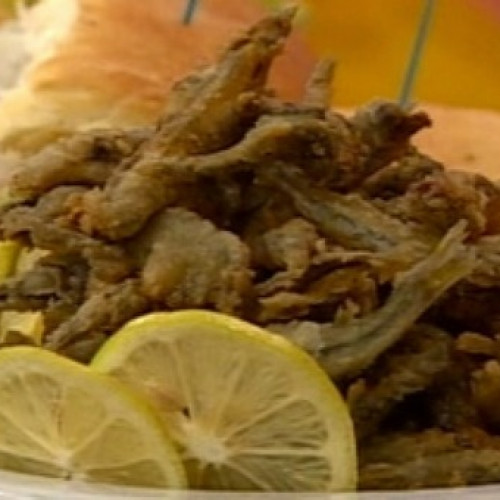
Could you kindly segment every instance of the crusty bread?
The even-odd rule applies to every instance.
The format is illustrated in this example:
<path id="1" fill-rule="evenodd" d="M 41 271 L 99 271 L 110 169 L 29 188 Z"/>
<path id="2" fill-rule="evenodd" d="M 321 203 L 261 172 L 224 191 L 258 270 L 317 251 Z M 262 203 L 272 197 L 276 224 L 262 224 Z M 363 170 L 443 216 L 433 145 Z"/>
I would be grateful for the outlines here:
<path id="1" fill-rule="evenodd" d="M 181 21 L 185 0 L 43 0 L 40 4 L 21 15 L 20 21 L 25 29 L 27 49 L 32 57 L 13 89 L 6 93 L 0 103 L 0 140 L 7 144 L 20 146 L 30 132 L 44 139 L 48 130 L 87 128 L 105 126 L 135 126 L 152 123 L 160 112 L 172 83 L 198 67 L 212 63 L 220 50 L 233 36 L 264 15 L 264 11 L 257 1 L 231 2 L 224 0 L 204 0 L 192 26 L 184 26 Z M 290 98 L 297 97 L 313 63 L 313 58 L 295 34 L 290 40 L 291 50 L 287 50 L 277 65 L 273 81 L 282 96 Z"/>

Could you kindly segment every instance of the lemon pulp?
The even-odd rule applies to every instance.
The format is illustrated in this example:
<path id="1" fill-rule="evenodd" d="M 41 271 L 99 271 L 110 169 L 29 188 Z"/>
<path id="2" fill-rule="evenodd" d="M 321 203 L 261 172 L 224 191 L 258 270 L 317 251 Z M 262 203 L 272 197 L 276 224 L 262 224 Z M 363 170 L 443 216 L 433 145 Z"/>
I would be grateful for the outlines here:
<path id="1" fill-rule="evenodd" d="M 36 347 L 9 347 L 0 349 L 0 467 L 8 470 L 65 479 L 150 487 L 185 488 L 185 472 L 177 452 L 163 426 L 147 403 L 114 381 L 76 363 Z"/>
<path id="2" fill-rule="evenodd" d="M 326 375 L 308 355 L 284 339 L 241 321 L 224 315 L 205 311 L 183 311 L 171 313 L 156 313 L 132 321 L 110 339 L 96 356 L 92 364 L 95 369 L 112 375 L 147 395 L 161 413 L 179 447 L 191 487 L 204 489 L 286 491 L 342 491 L 354 489 L 356 481 L 356 457 L 351 419 L 342 398 Z"/>

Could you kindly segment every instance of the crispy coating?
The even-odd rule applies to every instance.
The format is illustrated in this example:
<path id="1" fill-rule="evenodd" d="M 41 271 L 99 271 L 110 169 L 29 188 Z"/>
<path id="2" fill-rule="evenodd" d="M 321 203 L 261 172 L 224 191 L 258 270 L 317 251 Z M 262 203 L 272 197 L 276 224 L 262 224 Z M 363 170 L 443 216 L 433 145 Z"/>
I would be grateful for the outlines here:
<path id="1" fill-rule="evenodd" d="M 426 113 L 410 111 L 390 102 L 369 103 L 349 118 L 329 109 L 333 63 L 324 60 L 315 69 L 300 103 L 282 102 L 266 85 L 267 74 L 291 27 L 294 9 L 285 9 L 260 22 L 229 45 L 216 64 L 192 74 L 175 84 L 156 128 L 142 131 L 90 131 L 62 138 L 33 155 L 12 181 L 11 196 L 0 212 L 1 235 L 49 252 L 31 269 L 0 283 L 0 310 L 41 311 L 45 327 L 42 346 L 86 364 L 105 340 L 126 322 L 146 312 L 200 308 L 236 315 L 287 337 L 309 353 L 340 388 L 348 399 L 358 438 L 361 488 L 408 488 L 500 482 L 500 418 L 497 401 L 500 396 L 500 303 L 500 187 L 481 176 L 454 172 L 416 150 L 410 137 L 431 122 Z M 0 347 L 27 341 L 19 332 L 10 332 Z"/>
<path id="2" fill-rule="evenodd" d="M 335 65 L 334 61 L 328 59 L 324 59 L 317 64 L 307 83 L 303 101 L 303 105 L 307 108 L 309 107 L 315 109 L 324 110 L 328 109 L 332 100 L 332 82 L 335 69 Z"/>
<path id="3" fill-rule="evenodd" d="M 173 309 L 184 307 L 190 308 L 213 307 L 222 312 L 233 313 L 241 306 L 242 298 L 248 293 L 251 283 L 249 252 L 245 245 L 232 233 L 218 230 L 208 221 L 204 220 L 197 215 L 184 209 L 174 208 L 166 210 L 155 218 L 138 240 L 142 246 L 146 240 L 149 247 L 142 271 L 142 289 L 145 295 L 154 301 Z"/>
<path id="4" fill-rule="evenodd" d="M 294 10 L 287 9 L 262 21 L 232 43 L 200 87 L 196 99 L 173 119 L 163 121 L 158 133 L 148 142 L 142 157 L 113 184 L 89 195 L 86 205 L 87 212 L 85 226 L 113 240 L 133 235 L 155 211 L 168 204 L 171 198 L 170 173 L 166 168 L 159 171 L 153 160 L 163 156 L 180 157 L 209 153 L 228 146 L 236 140 L 243 124 L 248 122 L 248 109 L 252 102 L 255 93 L 263 89 L 271 63 L 281 48 L 283 41 L 290 32 Z M 162 177 L 165 182 L 158 182 L 158 176 Z M 134 211 L 128 210 L 132 204 Z"/>
<path id="5" fill-rule="evenodd" d="M 498 437 L 492 436 L 477 428 L 470 427 L 459 432 L 453 433 L 432 429 L 418 433 L 405 433 L 383 434 L 375 438 L 360 453 L 360 488 L 371 490 L 412 489 L 439 487 L 454 487 L 492 483 L 500 481 L 500 445 Z"/>
<path id="6" fill-rule="evenodd" d="M 140 283 L 136 280 L 126 280 L 121 283 L 107 286 L 84 301 L 76 313 L 57 328 L 46 336 L 43 347 L 60 352 L 64 352 L 73 345 L 83 340 L 97 336 L 103 340 L 108 335 L 114 332 L 127 321 L 146 312 L 148 308 L 148 301 L 142 293 Z M 98 344 L 94 348 L 97 350 Z"/>
<path id="7" fill-rule="evenodd" d="M 427 456 L 423 458 L 419 457 L 400 464 L 371 464 L 360 469 L 360 488 L 368 490 L 396 490 L 407 489 L 411 490 L 423 488 L 454 487 L 469 486 L 500 482 L 500 449 L 486 449 L 484 450 L 463 450 L 453 451 Z M 411 447 L 411 442 L 406 444 Z"/>
<path id="8" fill-rule="evenodd" d="M 398 404 L 410 395 L 424 391 L 435 382 L 439 375 L 444 372 L 451 362 L 451 351 L 452 341 L 447 333 L 429 325 L 417 325 L 408 331 L 402 341 L 382 357 L 372 370 L 367 373 L 362 379 L 363 389 L 355 391 L 356 396 L 348 399 L 352 417 L 354 421 L 358 440 L 363 440 L 377 432 L 381 424 Z"/>
<path id="9" fill-rule="evenodd" d="M 414 183 L 421 181 L 426 177 L 437 172 L 442 172 L 444 168 L 440 163 L 418 152 L 412 151 L 411 153 L 389 164 L 366 178 L 360 187 L 360 191 L 368 197 L 372 197 L 386 199 L 390 199 L 399 195 L 403 195 Z"/>
<path id="10" fill-rule="evenodd" d="M 311 351 L 333 380 L 340 380 L 358 375 L 361 371 L 369 367 L 379 356 L 398 341 L 415 321 L 427 310 L 430 305 L 448 289 L 471 272 L 474 266 L 474 254 L 462 244 L 464 236 L 463 224 L 454 228 L 441 242 L 432 254 L 401 275 L 386 303 L 378 310 L 359 319 L 355 319 L 344 325 L 309 323 L 310 337 L 317 340 L 311 349 L 312 342 L 309 338 L 303 347 Z M 273 330 L 284 333 L 289 338 L 298 342 L 307 330 L 299 321 L 281 328 L 277 325 L 273 326 Z"/>
<path id="11" fill-rule="evenodd" d="M 431 120 L 425 112 L 409 112 L 401 108 L 395 103 L 383 101 L 375 101 L 357 110 L 351 121 L 356 132 L 367 146 L 368 153 L 359 176 L 360 181 L 411 151 L 410 138 L 421 129 L 431 125 Z"/>
<path id="12" fill-rule="evenodd" d="M 341 311 L 347 307 L 356 316 L 363 316 L 375 310 L 379 302 L 377 291 L 377 284 L 369 269 L 364 266 L 353 266 L 337 269 L 323 275 L 319 278 L 310 282 L 306 278 L 301 286 L 296 286 L 294 291 L 289 291 L 291 277 L 285 273 L 278 273 L 275 280 L 271 280 L 256 286 L 256 290 L 265 296 L 259 298 L 259 308 L 256 320 L 261 323 L 290 320 L 311 317 L 332 317 L 332 311 Z M 279 290 L 269 295 L 270 285 L 275 289 L 278 285 L 285 290 Z"/>
<path id="13" fill-rule="evenodd" d="M 25 311 L 44 309 L 56 303 L 63 303 L 79 304 L 83 299 L 87 281 L 88 266 L 80 259 L 71 255 L 49 255 L 36 262 L 32 269 L 19 276 L 15 276 L 8 279 L 0 285 L 0 309 L 4 311 L 12 310 Z"/>
<path id="14" fill-rule="evenodd" d="M 439 235 L 445 232 L 460 220 L 467 220 L 467 228 L 470 234 L 470 238 L 476 239 L 485 233 L 487 224 L 486 209 L 488 198 L 479 190 L 475 188 L 473 177 L 457 172 L 436 171 L 420 180 L 415 179 L 403 195 L 386 202 L 386 210 L 401 219 L 416 222 L 426 227 L 430 231 Z"/>
<path id="15" fill-rule="evenodd" d="M 122 279 L 131 273 L 132 264 L 121 247 L 109 244 L 88 236 L 70 227 L 65 226 L 56 221 L 49 221 L 38 214 L 35 208 L 22 206 L 11 209 L 3 218 L 2 224 L 5 237 L 13 238 L 28 234 L 32 245 L 42 249 L 65 254 L 74 254 L 82 256 L 89 264 L 95 275 L 106 281 L 115 282 Z"/>
<path id="16" fill-rule="evenodd" d="M 32 199 L 57 186 L 68 184 L 99 186 L 104 184 L 119 161 L 133 154 L 149 135 L 150 131 L 145 130 L 121 131 L 97 130 L 97 131 L 78 133 L 72 136 L 62 138 L 54 143 L 49 145 L 33 156 L 29 157 L 21 170 L 14 175 L 10 188 L 13 198 Z"/>

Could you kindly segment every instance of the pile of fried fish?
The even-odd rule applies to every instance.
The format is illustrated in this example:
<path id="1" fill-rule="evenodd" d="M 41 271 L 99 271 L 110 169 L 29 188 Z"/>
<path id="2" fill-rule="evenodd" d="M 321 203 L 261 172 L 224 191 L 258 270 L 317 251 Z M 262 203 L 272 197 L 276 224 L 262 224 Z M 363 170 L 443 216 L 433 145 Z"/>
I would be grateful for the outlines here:
<path id="1" fill-rule="evenodd" d="M 479 484 L 500 481 L 500 332 L 500 187 L 480 175 L 449 170 L 415 149 L 410 137 L 431 122 L 428 116 L 388 102 L 370 103 L 348 118 L 329 109 L 332 65 L 322 61 L 312 76 L 301 103 L 282 102 L 265 86 L 269 69 L 291 29 L 293 10 L 286 9 L 256 24 L 228 47 L 215 65 L 188 76 L 173 87 L 163 114 L 155 129 L 94 131 L 64 136 L 26 159 L 10 186 L 11 202 L 0 215 L 2 236 L 46 251 L 31 269 L 0 285 L 0 311 L 42 311 L 44 319 L 43 346 L 86 363 L 106 338 L 127 321 L 149 311 L 203 308 L 235 315 L 287 337 L 308 351 L 328 373 L 347 399 L 355 425 L 359 448 L 361 489 L 392 489 Z"/>

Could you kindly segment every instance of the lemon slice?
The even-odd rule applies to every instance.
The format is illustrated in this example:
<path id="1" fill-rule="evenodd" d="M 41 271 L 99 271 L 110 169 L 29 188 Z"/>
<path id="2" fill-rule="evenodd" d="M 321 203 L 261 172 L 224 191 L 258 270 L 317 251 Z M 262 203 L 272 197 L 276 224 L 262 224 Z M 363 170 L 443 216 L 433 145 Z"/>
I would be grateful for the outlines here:
<path id="1" fill-rule="evenodd" d="M 18 260 L 19 255 L 21 251 L 21 245 L 15 241 L 5 240 L 0 240 L 0 282 L 2 282 L 14 273 L 16 269 L 16 264 Z"/>
<path id="2" fill-rule="evenodd" d="M 7 311 L 0 314 L 0 342 L 4 343 L 8 341 L 9 333 L 13 331 L 22 333 L 28 337 L 33 339 L 36 343 L 40 343 L 43 330 L 43 318 L 40 312 L 25 312 Z M 17 242 L 3 239 L 0 243 L 0 283 L 17 273 L 19 264 L 27 251 Z"/>
<path id="3" fill-rule="evenodd" d="M 181 311 L 170 313 L 154 313 L 132 321 L 110 339 L 97 354 L 92 364 L 95 369 L 112 375 L 149 396 L 161 413 L 181 451 L 191 487 L 203 489 L 283 491 L 336 491 L 354 489 L 356 481 L 356 460 L 352 423 L 347 409 L 341 397 L 326 375 L 308 355 L 284 339 L 239 320 L 220 314 L 203 311 Z"/>
<path id="4" fill-rule="evenodd" d="M 26 473 L 75 480 L 139 486 L 181 488 L 185 487 L 185 473 L 178 454 L 161 423 L 148 403 L 112 379 L 94 372 L 87 367 L 36 347 L 12 347 L 0 349 L 0 468 Z"/>
<path id="5" fill-rule="evenodd" d="M 45 326 L 43 314 L 40 311 L 30 312 L 4 311 L 0 317 L 0 339 L 4 342 L 9 343 L 9 335 L 13 333 L 14 339 L 19 335 L 23 338 L 30 341 L 28 343 L 41 346 Z"/>
<path id="6" fill-rule="evenodd" d="M 16 344 L 20 336 L 39 346 L 41 344 L 44 327 L 44 320 L 42 312 L 28 312 L 6 311 L 0 314 L 0 342 L 10 344 L 9 338 L 13 332 Z M 33 267 L 37 260 L 48 252 L 37 249 L 29 249 L 21 246 L 18 242 L 8 240 L 0 241 L 0 282 L 14 275 L 21 274 Z"/>

